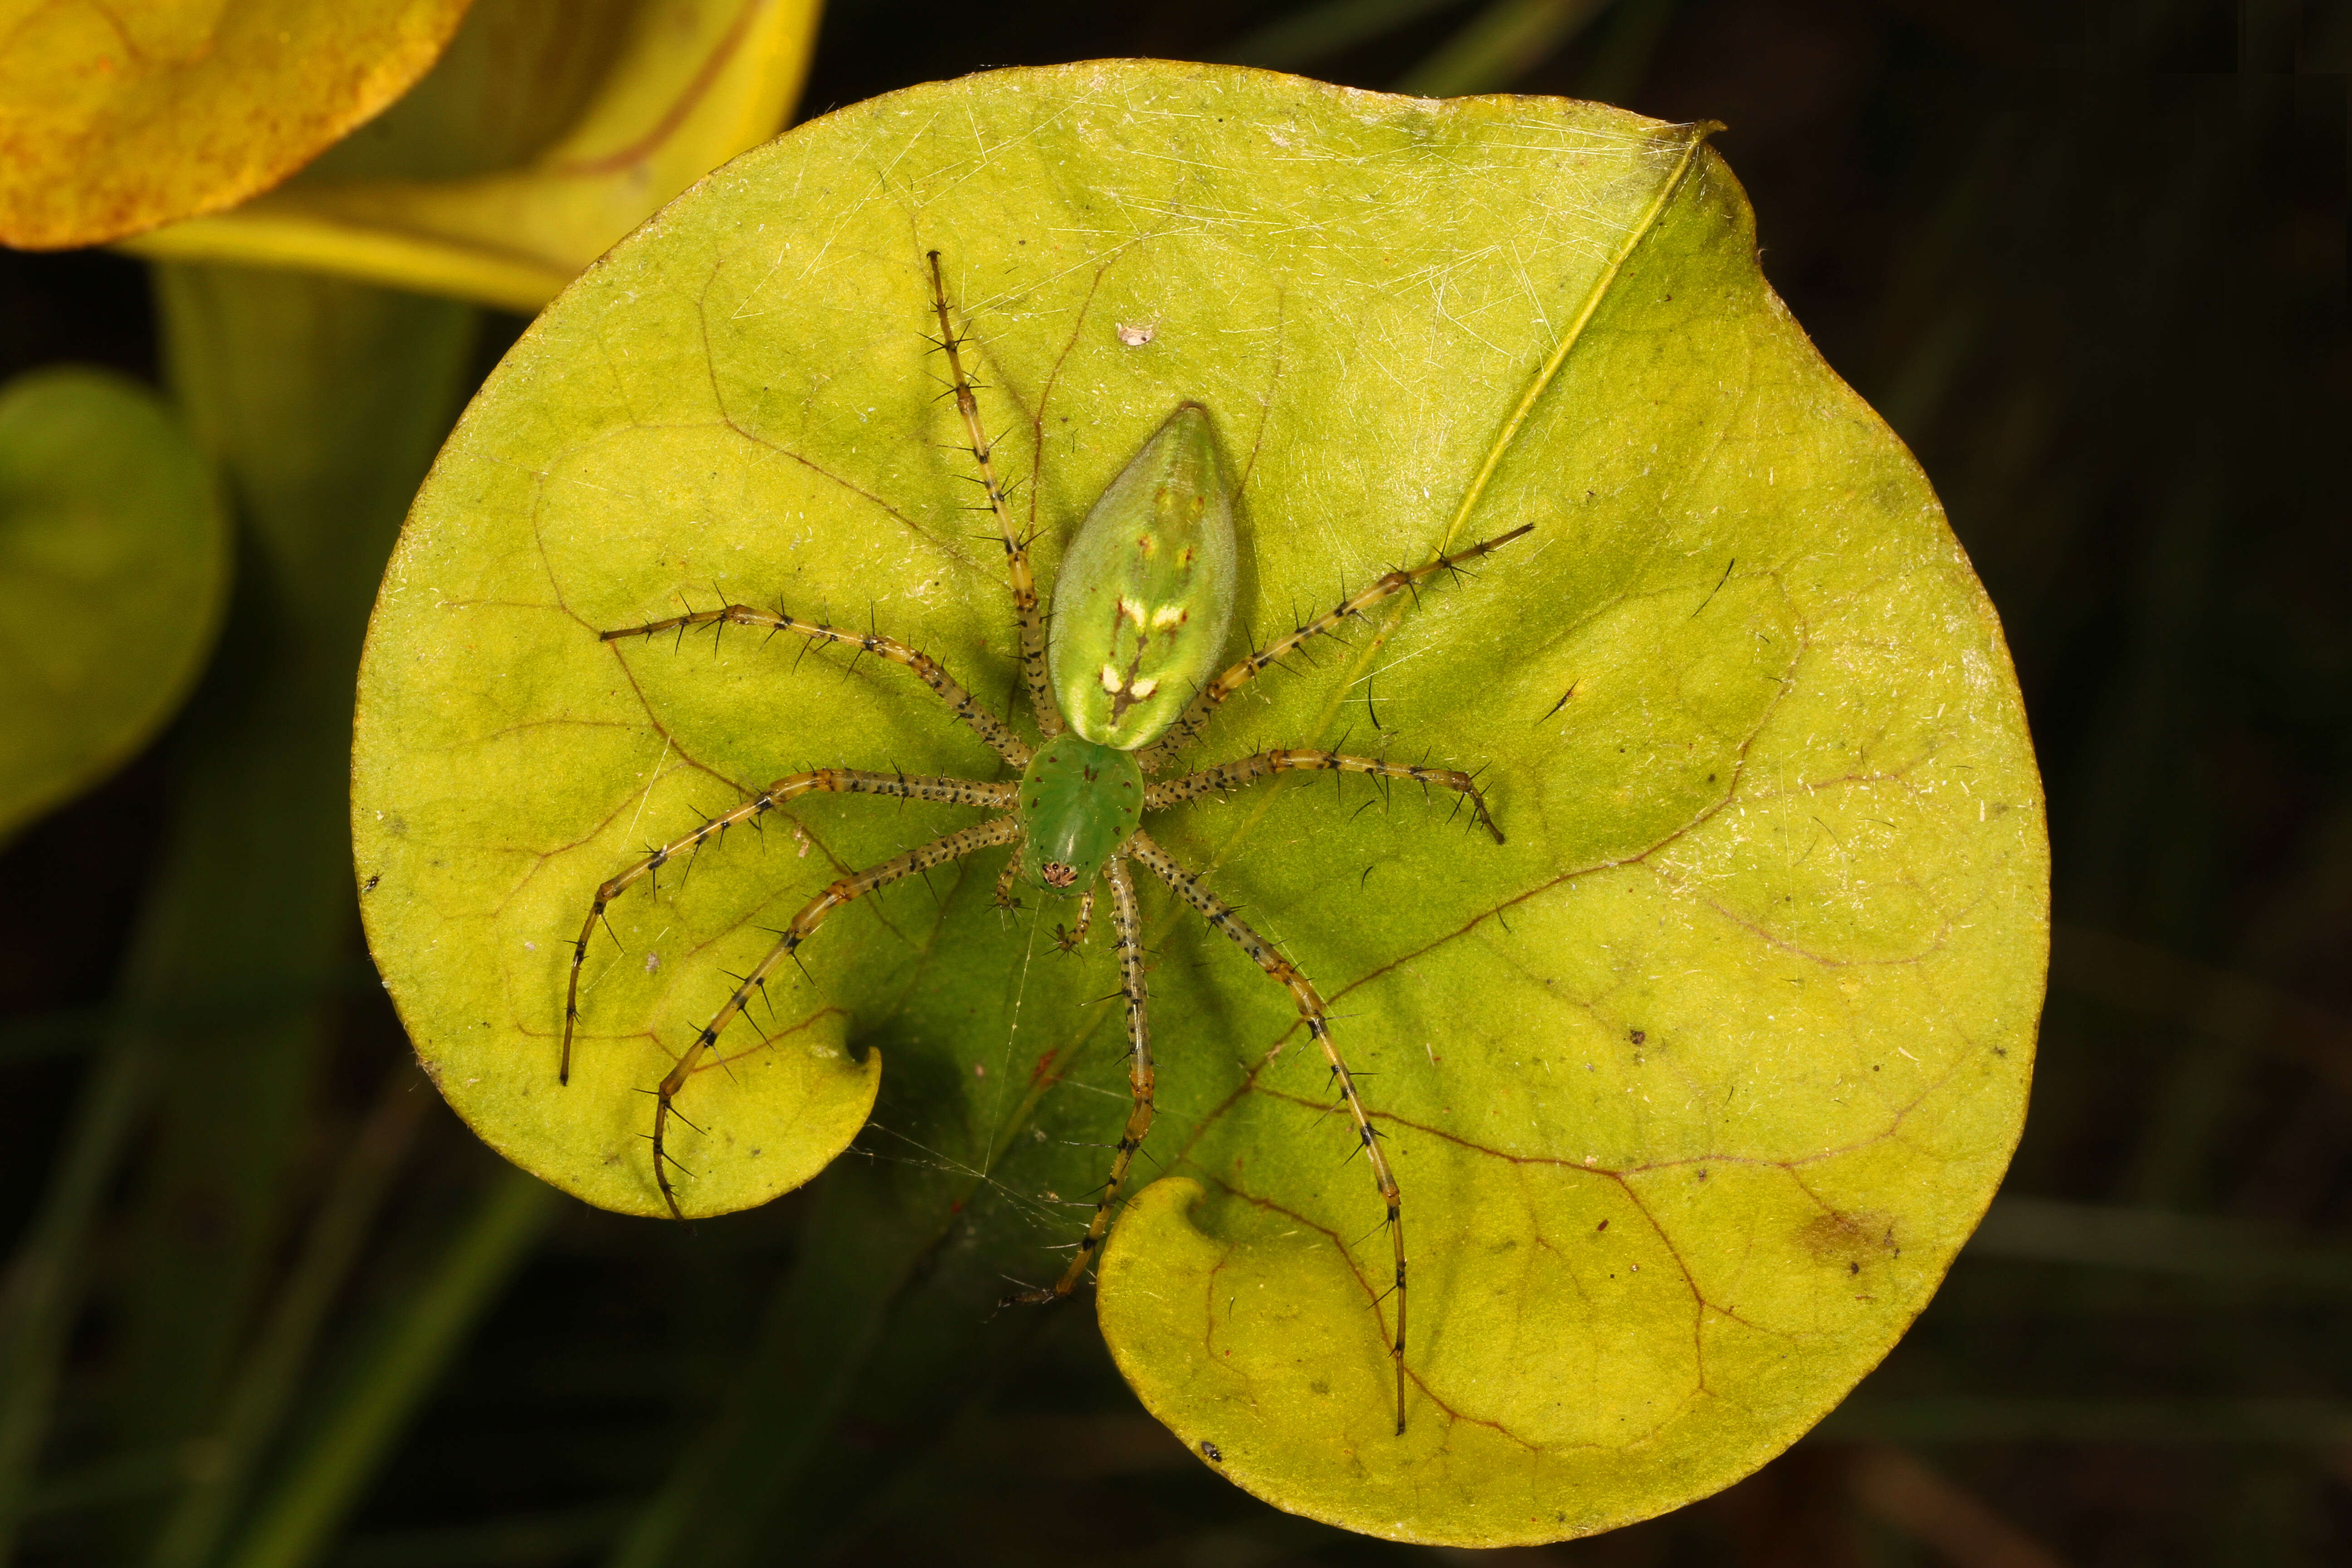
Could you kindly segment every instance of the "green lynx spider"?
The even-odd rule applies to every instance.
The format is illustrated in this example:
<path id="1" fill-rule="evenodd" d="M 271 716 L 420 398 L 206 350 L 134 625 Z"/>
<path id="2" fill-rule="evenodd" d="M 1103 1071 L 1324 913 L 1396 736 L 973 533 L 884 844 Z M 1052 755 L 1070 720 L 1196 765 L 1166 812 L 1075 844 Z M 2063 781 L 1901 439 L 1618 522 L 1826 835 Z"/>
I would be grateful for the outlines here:
<path id="1" fill-rule="evenodd" d="M 1267 667 L 1384 600 L 1529 532 L 1531 523 L 1410 570 L 1393 570 L 1324 615 L 1209 678 L 1230 629 L 1236 572 L 1232 503 L 1208 411 L 1196 403 L 1181 404 L 1097 502 L 1068 547 L 1055 591 L 1050 643 L 1021 532 L 995 473 L 935 251 L 929 253 L 932 300 L 961 418 L 1005 553 L 1018 629 L 1022 677 L 1043 742 L 1033 749 L 924 653 L 894 640 L 733 604 L 600 634 L 603 640 L 733 624 L 856 647 L 908 668 L 1021 777 L 998 783 L 826 768 L 789 775 L 599 886 L 570 962 L 560 1081 L 568 1082 L 583 963 L 594 929 L 620 892 L 719 834 L 810 792 L 860 794 L 980 806 L 1005 813 L 834 883 L 803 906 L 654 1090 L 652 1171 L 665 1203 L 682 1220 L 663 1141 L 690 1073 L 766 980 L 835 910 L 899 879 L 992 847 L 1013 847 L 995 890 L 999 904 L 1011 905 L 1015 884 L 1080 905 L 1066 950 L 1085 939 L 1098 879 L 1108 886 L 1129 1036 L 1131 1109 L 1087 1232 L 1056 1283 L 1007 1300 L 1045 1303 L 1071 1294 L 1101 1245 L 1133 1158 L 1154 1120 L 1154 1082 L 1139 907 L 1129 862 L 1149 868 L 1287 991 L 1326 1059 L 1382 1198 L 1394 1256 L 1396 1416 L 1402 1433 L 1407 1292 L 1400 1187 L 1330 1032 L 1325 1003 L 1305 976 L 1140 829 L 1141 815 L 1294 770 L 1338 770 L 1454 789 L 1499 845 L 1504 838 L 1470 774 L 1316 750 L 1273 750 L 1172 778 L 1147 780 L 1175 763 L 1220 705 Z"/>

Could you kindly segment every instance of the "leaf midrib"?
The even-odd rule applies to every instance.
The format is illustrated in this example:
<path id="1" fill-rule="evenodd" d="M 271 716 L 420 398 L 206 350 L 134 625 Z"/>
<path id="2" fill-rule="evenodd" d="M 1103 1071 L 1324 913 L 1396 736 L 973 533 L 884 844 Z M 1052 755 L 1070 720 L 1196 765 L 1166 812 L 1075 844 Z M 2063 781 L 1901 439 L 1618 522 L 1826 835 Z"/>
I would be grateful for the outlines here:
<path id="1" fill-rule="evenodd" d="M 1627 264 L 1684 185 L 1702 147 L 1721 124 L 1703 120 L 1692 124 L 1675 165 L 1589 289 L 1576 314 L 1546 360 L 1536 371 L 1517 405 L 1506 419 L 1431 554 L 1433 560 L 1447 552 L 1477 506 L 1537 404 L 1555 381 Z M 1308 731 L 1318 743 L 1329 736 L 1348 691 L 1352 690 L 1413 605 L 1410 595 L 1394 599 L 1372 632 L 1345 668 L 1345 678 L 1331 683 L 1330 695 Z M 1207 870 L 1213 872 L 1234 857 L 1293 779 L 1276 777 L 1273 788 L 1262 790 L 1210 860 Z"/>

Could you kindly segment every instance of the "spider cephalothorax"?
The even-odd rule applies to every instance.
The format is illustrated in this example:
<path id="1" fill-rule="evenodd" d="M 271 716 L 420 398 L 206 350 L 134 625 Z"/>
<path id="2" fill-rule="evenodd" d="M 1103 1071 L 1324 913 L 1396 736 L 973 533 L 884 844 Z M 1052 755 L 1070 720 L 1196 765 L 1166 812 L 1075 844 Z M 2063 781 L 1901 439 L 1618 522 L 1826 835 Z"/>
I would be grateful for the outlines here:
<path id="1" fill-rule="evenodd" d="M 1326 1004 L 1305 976 L 1142 830 L 1144 815 L 1286 772 L 1329 769 L 1454 789 L 1498 844 L 1503 838 L 1470 774 L 1312 749 L 1273 749 L 1202 770 L 1165 776 L 1224 700 L 1288 653 L 1385 599 L 1519 537 L 1530 524 L 1410 569 L 1393 570 L 1321 616 L 1211 676 L 1231 630 L 1237 571 L 1232 495 L 1210 413 L 1198 402 L 1179 405 L 1095 503 L 1064 554 L 1049 642 L 1025 549 L 997 477 L 950 313 L 937 251 L 929 255 L 932 300 L 960 415 L 1003 543 L 1014 606 L 1023 682 L 1042 742 L 1034 748 L 924 654 L 893 639 L 736 605 L 602 633 L 604 641 L 699 626 L 745 625 L 857 647 L 908 668 L 1020 776 L 1011 783 L 824 769 L 789 775 L 598 887 L 571 961 L 559 1078 L 568 1082 L 583 961 L 596 925 L 619 892 L 725 830 L 811 792 L 865 794 L 982 806 L 1001 814 L 831 885 L 803 906 L 653 1091 L 652 1177 L 672 1214 L 682 1219 L 663 1142 L 677 1099 L 697 1065 L 768 979 L 835 910 L 898 879 L 992 847 L 1012 846 L 996 896 L 1010 903 L 1016 885 L 1081 902 L 1073 947 L 1088 928 L 1097 882 L 1108 886 L 1128 1022 L 1131 1107 L 1100 1199 L 1071 1263 L 1055 1285 L 1011 1299 L 1047 1302 L 1071 1294 L 1101 1246 L 1133 1157 L 1153 1122 L 1153 1079 L 1139 914 L 1129 863 L 1151 871 L 1291 994 L 1308 1033 L 1324 1055 L 1382 1197 L 1394 1253 L 1396 1429 L 1403 1431 L 1406 1271 L 1399 1187 L 1329 1027 Z"/>
<path id="2" fill-rule="evenodd" d="M 1012 864 L 1019 879 L 1047 893 L 1072 897 L 1091 886 L 1105 864 L 1139 827 L 1146 793 L 1144 778 L 1130 752 L 1097 743 L 1074 731 L 1066 731 L 1038 748 L 1020 779 L 1017 815 L 1023 829 L 1021 847 Z"/>

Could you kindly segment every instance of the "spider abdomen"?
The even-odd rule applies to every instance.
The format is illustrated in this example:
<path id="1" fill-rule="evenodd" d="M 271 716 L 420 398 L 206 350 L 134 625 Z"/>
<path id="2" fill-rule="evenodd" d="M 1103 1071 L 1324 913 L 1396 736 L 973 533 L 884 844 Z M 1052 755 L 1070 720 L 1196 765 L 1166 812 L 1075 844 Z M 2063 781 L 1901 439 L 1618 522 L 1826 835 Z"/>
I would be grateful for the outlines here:
<path id="1" fill-rule="evenodd" d="M 1219 457 L 1212 418 L 1201 405 L 1185 402 L 1171 414 L 1091 509 L 1065 555 L 1055 594 L 1049 661 L 1054 695 L 1070 728 L 1097 743 L 1129 752 L 1155 740 L 1173 723 L 1217 664 L 1232 622 L 1236 569 L 1232 497 Z"/>

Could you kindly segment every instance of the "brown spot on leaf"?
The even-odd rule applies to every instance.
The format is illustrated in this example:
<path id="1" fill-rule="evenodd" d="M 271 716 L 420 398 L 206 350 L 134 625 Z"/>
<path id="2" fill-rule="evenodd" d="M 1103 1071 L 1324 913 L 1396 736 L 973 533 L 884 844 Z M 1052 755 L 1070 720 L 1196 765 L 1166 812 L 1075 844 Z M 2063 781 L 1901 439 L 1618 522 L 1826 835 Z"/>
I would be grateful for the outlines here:
<path id="1" fill-rule="evenodd" d="M 1816 1262 L 1830 1266 L 1848 1265 L 1848 1273 L 1858 1272 L 1861 1265 L 1895 1251 L 1893 1216 L 1881 1213 L 1828 1214 L 1816 1215 L 1797 1228 L 1796 1240 Z"/>

